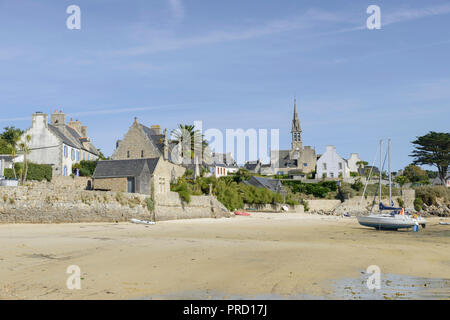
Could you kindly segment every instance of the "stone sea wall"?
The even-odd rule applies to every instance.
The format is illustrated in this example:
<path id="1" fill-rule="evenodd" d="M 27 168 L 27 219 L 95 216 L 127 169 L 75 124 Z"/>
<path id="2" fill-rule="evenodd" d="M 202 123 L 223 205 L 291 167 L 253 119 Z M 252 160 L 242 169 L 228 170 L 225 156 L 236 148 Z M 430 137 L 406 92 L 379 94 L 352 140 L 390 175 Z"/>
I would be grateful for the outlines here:
<path id="1" fill-rule="evenodd" d="M 191 196 L 191 201 L 187 203 L 181 200 L 178 193 L 172 192 L 155 195 L 155 208 L 156 220 L 192 219 L 193 218 L 208 218 L 212 217 L 216 218 L 223 217 L 229 217 L 230 215 L 227 209 L 213 196 Z"/>
<path id="2" fill-rule="evenodd" d="M 114 192 L 90 191 L 86 189 L 89 179 L 83 178 L 58 177 L 53 183 L 43 182 L 32 182 L 24 186 L 14 187 L 0 187 L 0 223 L 57 223 L 80 222 L 113 222 L 128 221 L 132 218 L 150 220 L 154 218 L 158 221 L 177 219 L 216 217 L 226 217 L 230 214 L 214 197 L 202 196 L 192 197 L 192 201 L 188 204 L 181 201 L 177 193 L 170 193 L 165 197 L 156 197 L 154 214 L 147 209 L 147 201 L 149 197 L 145 195 Z"/>

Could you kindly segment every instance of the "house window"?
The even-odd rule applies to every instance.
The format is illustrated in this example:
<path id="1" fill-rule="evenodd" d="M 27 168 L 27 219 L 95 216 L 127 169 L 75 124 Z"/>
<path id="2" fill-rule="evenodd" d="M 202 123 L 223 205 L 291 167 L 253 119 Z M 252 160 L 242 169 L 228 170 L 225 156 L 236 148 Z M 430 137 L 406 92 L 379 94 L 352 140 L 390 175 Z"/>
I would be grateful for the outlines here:
<path id="1" fill-rule="evenodd" d="M 159 193 L 164 193 L 166 191 L 165 188 L 165 179 L 163 178 L 159 178 Z"/>
<path id="2" fill-rule="evenodd" d="M 64 146 L 64 155 L 67 159 L 68 155 L 68 151 L 67 146 Z"/>
<path id="3" fill-rule="evenodd" d="M 86 158 L 86 154 L 87 153 L 83 152 L 83 160 L 87 159 Z"/>
<path id="4" fill-rule="evenodd" d="M 145 157 L 144 156 L 144 150 L 141 150 L 141 158 Z"/>
<path id="5" fill-rule="evenodd" d="M 340 161 L 339 166 L 339 170 L 342 170 L 342 163 Z"/>
<path id="6" fill-rule="evenodd" d="M 303 164 L 305 168 L 306 167 L 309 165 L 306 163 Z"/>
<path id="7" fill-rule="evenodd" d="M 327 166 L 326 163 L 323 163 L 323 170 L 327 170 Z"/>
<path id="8" fill-rule="evenodd" d="M 130 158 L 130 151 L 127 151 L 127 158 Z"/>
<path id="9" fill-rule="evenodd" d="M 74 161 L 75 159 L 75 151 L 72 147 L 71 152 L 71 160 Z"/>
<path id="10" fill-rule="evenodd" d="M 68 171 L 67 166 L 64 166 L 63 175 L 63 176 L 67 176 L 68 175 Z"/>
<path id="11" fill-rule="evenodd" d="M 334 178 L 334 173 L 332 172 L 330 172 L 330 177 L 333 178 Z"/>

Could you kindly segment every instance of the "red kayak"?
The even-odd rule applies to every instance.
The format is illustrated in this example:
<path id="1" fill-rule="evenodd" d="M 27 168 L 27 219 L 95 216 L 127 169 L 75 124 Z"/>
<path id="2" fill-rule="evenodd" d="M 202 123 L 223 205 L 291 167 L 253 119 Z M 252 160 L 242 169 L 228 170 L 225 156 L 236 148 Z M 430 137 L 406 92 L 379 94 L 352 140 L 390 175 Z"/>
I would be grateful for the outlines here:
<path id="1" fill-rule="evenodd" d="M 245 212 L 235 211 L 234 213 L 235 215 L 246 216 L 250 216 L 250 213 Z"/>

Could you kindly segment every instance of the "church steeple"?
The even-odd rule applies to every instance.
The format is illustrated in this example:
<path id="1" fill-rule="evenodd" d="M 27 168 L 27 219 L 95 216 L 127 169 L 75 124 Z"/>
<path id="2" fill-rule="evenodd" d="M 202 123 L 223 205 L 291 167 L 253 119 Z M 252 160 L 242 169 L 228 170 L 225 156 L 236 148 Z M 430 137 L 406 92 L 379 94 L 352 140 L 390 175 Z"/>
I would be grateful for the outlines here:
<path id="1" fill-rule="evenodd" d="M 292 136 L 292 150 L 302 149 L 302 145 L 301 132 L 302 132 L 299 119 L 298 116 L 296 100 L 294 97 L 294 113 L 292 123 L 292 128 L 291 132 Z"/>

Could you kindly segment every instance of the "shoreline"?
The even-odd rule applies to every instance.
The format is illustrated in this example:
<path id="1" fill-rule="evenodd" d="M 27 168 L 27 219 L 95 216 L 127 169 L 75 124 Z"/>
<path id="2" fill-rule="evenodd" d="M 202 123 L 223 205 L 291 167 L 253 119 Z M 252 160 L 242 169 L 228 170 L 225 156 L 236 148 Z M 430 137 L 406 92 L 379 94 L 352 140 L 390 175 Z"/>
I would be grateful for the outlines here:
<path id="1" fill-rule="evenodd" d="M 380 231 L 360 226 L 355 219 L 321 215 L 288 213 L 252 213 L 251 217 L 214 218 L 163 221 L 151 226 L 122 223 L 18 224 L 0 224 L 0 299 L 139 299 L 151 297 L 168 297 L 183 293 L 216 292 L 224 298 L 231 297 L 271 296 L 331 298 L 338 290 L 332 283 L 341 279 L 359 279 L 369 265 L 379 265 L 382 274 L 399 275 L 406 277 L 447 280 L 450 266 L 450 227 L 437 224 L 445 218 L 427 218 L 430 225 L 416 233 L 403 231 Z M 66 270 L 69 265 L 79 265 L 82 275 L 81 290 L 68 290 L 66 286 L 67 277 Z"/>

